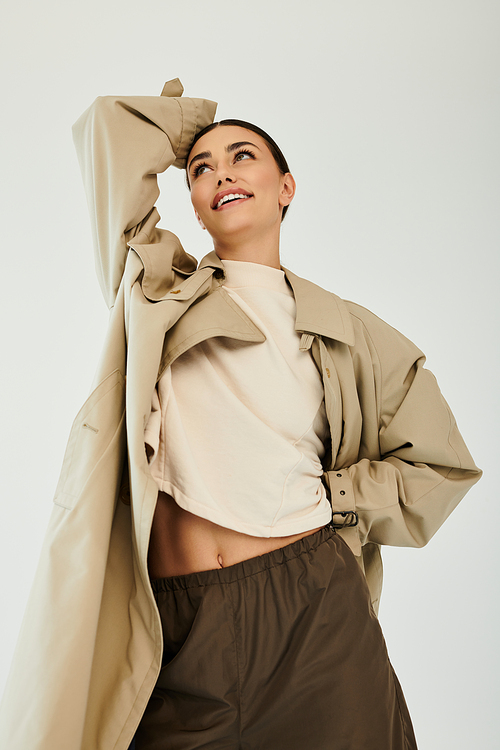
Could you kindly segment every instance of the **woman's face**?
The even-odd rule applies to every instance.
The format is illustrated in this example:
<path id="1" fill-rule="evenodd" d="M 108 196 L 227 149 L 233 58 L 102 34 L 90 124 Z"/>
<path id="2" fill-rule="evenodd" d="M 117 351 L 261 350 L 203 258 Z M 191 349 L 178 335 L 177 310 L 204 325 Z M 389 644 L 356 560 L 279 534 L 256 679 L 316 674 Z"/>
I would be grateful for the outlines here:
<path id="1" fill-rule="evenodd" d="M 254 132 L 238 126 L 220 126 L 199 138 L 187 159 L 188 177 L 191 188 L 191 200 L 198 219 L 214 239 L 215 243 L 228 243 L 242 235 L 257 239 L 260 234 L 270 231 L 279 231 L 282 208 L 291 202 L 295 189 L 293 178 L 290 174 L 282 175 L 264 139 Z"/>

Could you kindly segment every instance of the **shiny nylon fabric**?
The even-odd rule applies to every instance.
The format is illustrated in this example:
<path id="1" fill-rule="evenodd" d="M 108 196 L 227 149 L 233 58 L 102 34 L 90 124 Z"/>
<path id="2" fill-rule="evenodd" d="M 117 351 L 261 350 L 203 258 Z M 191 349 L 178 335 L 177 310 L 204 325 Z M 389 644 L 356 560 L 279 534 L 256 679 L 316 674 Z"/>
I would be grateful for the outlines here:
<path id="1" fill-rule="evenodd" d="M 135 750 L 233 750 L 282 749 L 339 750 L 411 750 L 416 747 L 411 722 L 401 689 L 388 658 L 380 626 L 372 608 L 366 582 L 349 547 L 329 526 L 288 546 L 230 567 L 153 581 L 153 588 L 161 616 L 164 639 L 164 655 L 162 669 L 135 738 Z"/>

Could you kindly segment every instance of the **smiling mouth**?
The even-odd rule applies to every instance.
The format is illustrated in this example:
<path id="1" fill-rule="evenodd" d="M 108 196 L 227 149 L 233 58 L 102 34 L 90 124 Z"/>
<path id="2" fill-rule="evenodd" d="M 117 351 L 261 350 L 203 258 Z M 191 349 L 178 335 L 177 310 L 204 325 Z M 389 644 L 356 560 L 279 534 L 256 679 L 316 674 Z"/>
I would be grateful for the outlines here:
<path id="1" fill-rule="evenodd" d="M 243 201 L 253 196 L 250 195 L 238 193 L 232 193 L 222 197 L 214 207 L 214 210 L 217 210 L 229 203 L 235 203 L 233 202 Z"/>

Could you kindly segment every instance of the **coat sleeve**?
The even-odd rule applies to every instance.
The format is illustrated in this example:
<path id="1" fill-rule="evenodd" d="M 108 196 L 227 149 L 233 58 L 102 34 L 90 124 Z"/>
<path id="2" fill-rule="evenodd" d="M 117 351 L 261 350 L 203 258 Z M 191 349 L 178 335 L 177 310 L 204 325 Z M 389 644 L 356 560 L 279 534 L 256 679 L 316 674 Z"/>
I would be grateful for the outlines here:
<path id="1" fill-rule="evenodd" d="M 365 456 L 353 464 L 328 473 L 333 509 L 339 511 L 356 510 L 359 518 L 358 526 L 348 531 L 359 538 L 350 540 L 352 548 L 371 542 L 388 545 L 420 547 L 426 544 L 482 473 L 475 464 L 458 429 L 455 419 L 432 373 L 424 367 L 425 357 L 415 345 L 393 328 L 371 315 L 365 322 L 365 339 L 372 365 L 378 428 L 377 460 Z"/>
<path id="2" fill-rule="evenodd" d="M 128 242 L 141 232 L 146 234 L 146 241 L 154 242 L 157 223 L 160 217 L 154 205 L 159 195 L 157 176 L 171 165 L 184 167 L 190 144 L 197 132 L 212 122 L 217 105 L 209 100 L 182 98 L 183 87 L 178 79 L 166 83 L 161 96 L 116 97 L 110 96 L 99 97 L 82 115 L 73 126 L 73 135 L 85 188 L 91 221 L 97 275 L 107 304 L 113 306 L 124 269 Z"/>

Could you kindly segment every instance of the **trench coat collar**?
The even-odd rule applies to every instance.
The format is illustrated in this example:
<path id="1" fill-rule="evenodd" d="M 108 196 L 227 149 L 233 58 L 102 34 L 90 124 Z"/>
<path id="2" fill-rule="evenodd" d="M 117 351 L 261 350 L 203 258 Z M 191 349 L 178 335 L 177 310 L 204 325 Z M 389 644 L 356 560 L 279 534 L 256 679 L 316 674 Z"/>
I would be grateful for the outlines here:
<path id="1" fill-rule="evenodd" d="M 333 293 L 329 292 L 310 281 L 298 276 L 281 265 L 287 280 L 293 291 L 296 303 L 296 316 L 295 329 L 300 332 L 321 335 L 342 342 L 351 346 L 355 343 L 354 329 L 349 311 L 344 301 Z M 198 270 L 209 267 L 224 270 L 223 262 L 213 250 L 201 259 Z"/>

